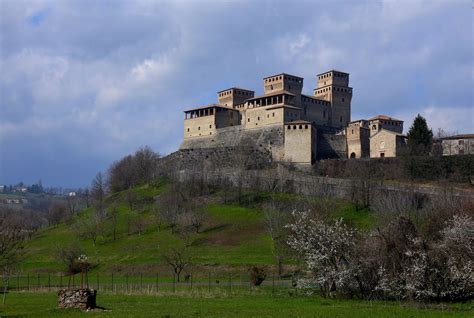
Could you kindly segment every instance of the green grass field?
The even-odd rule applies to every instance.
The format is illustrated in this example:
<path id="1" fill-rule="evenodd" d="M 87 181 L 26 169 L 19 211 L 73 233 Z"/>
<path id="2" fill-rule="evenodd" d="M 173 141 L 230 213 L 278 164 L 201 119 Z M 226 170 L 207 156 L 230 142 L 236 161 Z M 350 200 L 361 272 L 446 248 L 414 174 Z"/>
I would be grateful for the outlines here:
<path id="1" fill-rule="evenodd" d="M 6 305 L 0 305 L 0 317 L 7 317 L 316 317 L 321 318 L 325 317 L 378 318 L 401 317 L 405 318 L 432 317 L 473 317 L 472 304 L 443 306 L 438 305 L 424 306 L 410 303 L 384 302 L 375 302 L 344 300 L 330 300 L 312 296 L 282 296 L 274 297 L 267 295 L 256 295 L 251 297 L 235 296 L 207 297 L 203 295 L 193 296 L 112 295 L 104 294 L 98 294 L 97 305 L 104 308 L 93 312 L 82 312 L 78 310 L 61 310 L 57 308 L 57 296 L 53 293 L 9 293 Z"/>

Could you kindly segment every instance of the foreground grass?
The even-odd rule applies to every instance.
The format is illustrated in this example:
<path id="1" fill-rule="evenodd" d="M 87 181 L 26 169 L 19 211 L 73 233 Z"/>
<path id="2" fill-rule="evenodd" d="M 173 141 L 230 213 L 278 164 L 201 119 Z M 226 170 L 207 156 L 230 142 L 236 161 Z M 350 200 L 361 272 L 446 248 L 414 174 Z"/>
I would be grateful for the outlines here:
<path id="1" fill-rule="evenodd" d="M 53 293 L 9 293 L 6 305 L 0 305 L 0 316 L 57 317 L 197 317 L 343 317 L 359 318 L 375 317 L 379 318 L 390 317 L 458 317 L 473 317 L 472 305 L 452 305 L 442 310 L 433 307 L 429 308 L 422 308 L 415 304 L 410 304 L 391 302 L 374 302 L 343 300 L 328 300 L 317 297 L 301 296 L 296 297 L 246 296 L 211 297 L 199 296 L 165 296 L 135 295 L 98 295 L 98 305 L 106 309 L 92 312 L 81 312 L 77 310 L 57 310 L 57 296 Z"/>

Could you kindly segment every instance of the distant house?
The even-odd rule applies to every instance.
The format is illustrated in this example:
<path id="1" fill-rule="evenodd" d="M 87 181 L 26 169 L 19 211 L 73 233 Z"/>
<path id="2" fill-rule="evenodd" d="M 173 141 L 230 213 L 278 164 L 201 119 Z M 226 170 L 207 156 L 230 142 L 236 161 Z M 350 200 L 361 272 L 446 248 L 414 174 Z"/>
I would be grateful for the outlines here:
<path id="1" fill-rule="evenodd" d="M 68 192 L 68 196 L 71 197 L 75 197 L 76 196 L 76 192 L 72 191 L 70 192 Z"/>
<path id="2" fill-rule="evenodd" d="M 437 141 L 441 144 L 442 154 L 446 156 L 453 155 L 474 154 L 474 134 L 462 134 L 458 135 L 441 138 Z"/>
<path id="3" fill-rule="evenodd" d="M 0 185 L 0 193 L 1 193 L 5 192 L 6 186 L 4 185 Z"/>

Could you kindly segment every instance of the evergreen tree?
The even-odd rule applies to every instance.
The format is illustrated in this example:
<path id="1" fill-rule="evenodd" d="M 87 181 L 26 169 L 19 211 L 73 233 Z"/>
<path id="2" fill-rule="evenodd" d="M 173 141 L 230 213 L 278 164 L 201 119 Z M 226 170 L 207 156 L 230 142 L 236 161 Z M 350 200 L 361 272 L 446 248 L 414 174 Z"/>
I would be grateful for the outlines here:
<path id="1" fill-rule="evenodd" d="M 433 136 L 433 132 L 428 126 L 425 118 L 418 114 L 409 130 L 407 135 L 408 139 L 408 144 L 410 151 L 411 155 L 424 155 L 428 154 L 431 148 Z"/>

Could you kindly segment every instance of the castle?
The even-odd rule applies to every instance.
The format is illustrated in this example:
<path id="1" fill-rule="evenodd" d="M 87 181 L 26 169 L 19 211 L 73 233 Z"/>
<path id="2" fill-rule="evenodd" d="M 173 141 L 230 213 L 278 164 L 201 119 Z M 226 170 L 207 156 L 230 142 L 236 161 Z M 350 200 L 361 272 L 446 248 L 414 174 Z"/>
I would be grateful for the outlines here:
<path id="1" fill-rule="evenodd" d="M 184 139 L 180 149 L 209 148 L 235 146 L 250 146 L 269 153 L 273 160 L 290 162 L 298 164 L 312 164 L 315 160 L 329 158 L 346 158 L 387 157 L 396 156 L 406 143 L 406 138 L 402 135 L 403 121 L 382 115 L 366 120 L 351 121 L 351 105 L 353 90 L 349 85 L 349 73 L 332 70 L 317 75 L 317 86 L 313 91 L 313 95 L 302 94 L 304 78 L 283 73 L 263 78 L 264 94 L 256 97 L 254 91 L 235 87 L 218 92 L 218 103 L 185 110 L 184 127 Z"/>

